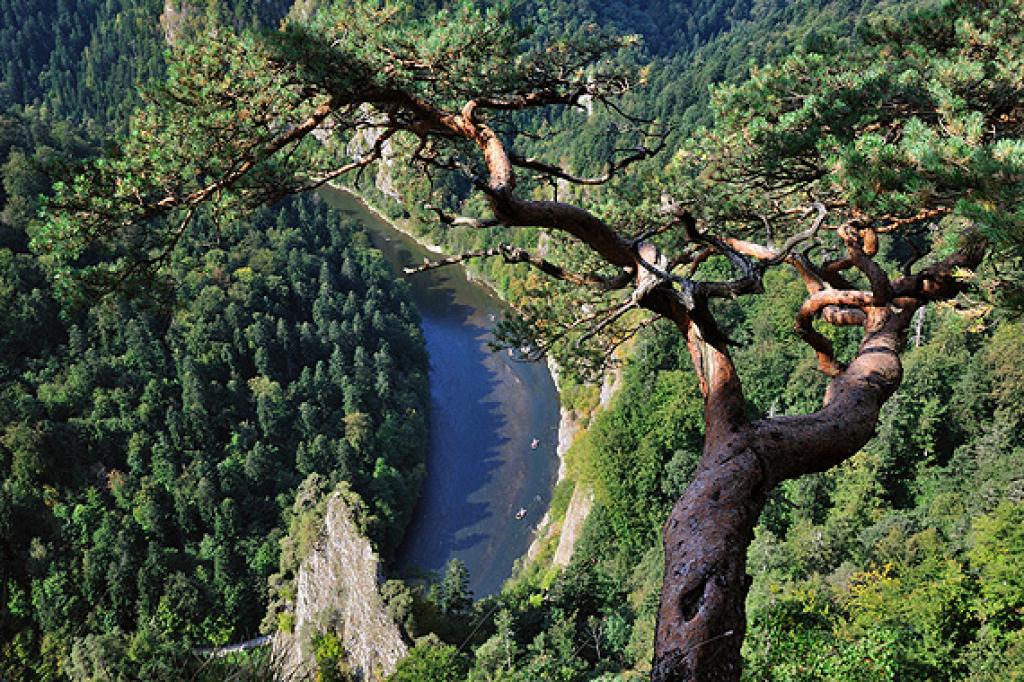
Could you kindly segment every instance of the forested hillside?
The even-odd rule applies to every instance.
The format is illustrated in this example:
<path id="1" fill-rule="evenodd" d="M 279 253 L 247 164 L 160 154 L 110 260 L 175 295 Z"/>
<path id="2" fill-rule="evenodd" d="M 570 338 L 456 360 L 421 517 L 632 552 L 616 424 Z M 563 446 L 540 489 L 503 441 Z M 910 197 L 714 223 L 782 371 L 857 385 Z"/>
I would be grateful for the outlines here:
<path id="1" fill-rule="evenodd" d="M 11 677 L 88 677 L 104 666 L 127 678 L 168 676 L 184 648 L 254 634 L 268 604 L 267 577 L 296 565 L 279 550 L 297 488 L 313 497 L 345 480 L 369 507 L 364 526 L 386 551 L 401 533 L 421 472 L 417 465 L 424 424 L 425 363 L 412 309 L 360 235 L 308 199 L 274 206 L 222 232 L 200 218 L 172 262 L 148 296 L 73 307 L 56 292 L 43 262 L 27 251 L 27 226 L 64 157 L 91 156 L 101 141 L 77 132 L 83 120 L 120 130 L 132 101 L 128 85 L 163 73 L 158 6 L 129 3 L 41 6 L 29 17 L 22 2 L 3 7 L 3 99 L 14 105 L 0 130 L 4 207 L 0 224 L 2 438 L 0 671 Z M 986 267 L 970 297 L 918 310 L 911 327 L 900 389 L 885 406 L 874 439 L 838 468 L 783 483 L 770 494 L 750 547 L 744 680 L 1006 680 L 1024 676 L 1024 451 L 1020 436 L 1023 387 L 1018 291 L 1006 285 L 1020 274 L 1019 195 Z M 596 390 L 577 383 L 612 354 L 608 347 L 562 342 L 565 401 L 590 428 L 567 455 L 569 475 L 556 492 L 550 515 L 559 523 L 575 486 L 594 490 L 595 504 L 568 568 L 550 566 L 551 545 L 497 597 L 470 605 L 457 565 L 433 591 L 390 583 L 384 593 L 415 647 L 392 680 L 617 680 L 649 677 L 664 564 L 661 525 L 692 477 L 704 441 L 703 401 L 686 342 L 670 324 L 637 325 L 627 316 L 592 337 L 622 345 L 623 386 L 608 410 L 591 416 Z M 585 102 L 565 110 L 493 115 L 511 146 L 584 175 L 599 175 L 625 154 L 656 146 L 608 189 L 521 173 L 522 195 L 576 201 L 635 235 L 656 215 L 657 195 L 708 180 L 687 164 L 702 158 L 698 143 L 728 138 L 740 104 L 768 111 L 742 130 L 781 157 L 811 140 L 825 149 L 844 133 L 824 126 L 763 143 L 766 132 L 821 115 L 858 127 L 824 91 L 791 112 L 766 82 L 808 72 L 806 64 L 842 69 L 842 56 L 875 39 L 867 16 L 900 8 L 899 2 L 605 2 L 543 0 L 520 6 L 516 15 L 536 19 L 535 44 L 568 34 L 587 44 L 613 34 L 638 34 L 614 56 L 614 71 L 631 74 L 617 111 Z M 1019 126 L 1021 103 L 988 90 L 994 69 L 981 66 L 992 35 L 978 31 L 971 61 L 928 62 L 922 70 L 956 82 L 928 93 L 943 105 L 926 124 L 950 115 L 957 123 L 940 134 L 891 122 L 892 138 L 867 133 L 834 173 L 877 163 L 892 144 L 915 162 L 857 186 L 865 202 L 932 200 L 955 185 L 985 193 L 990 182 L 974 166 L 987 163 L 994 182 L 1019 183 L 1021 146 L 1005 145 L 990 156 L 971 151 L 987 134 L 971 116 L 954 117 L 973 96 L 1006 108 L 1000 125 Z M 758 297 L 714 303 L 713 311 L 731 346 L 752 419 L 817 410 L 827 381 L 792 326 L 806 293 L 796 273 L 771 270 Z M 384 168 L 402 198 L 388 199 L 364 176 L 357 187 L 451 253 L 516 245 L 596 271 L 595 261 L 564 236 L 459 227 L 451 214 L 486 215 L 488 207 L 465 178 L 394 161 Z M 506 343 L 527 350 L 553 318 L 595 306 L 526 267 L 495 260 L 473 262 L 525 315 L 505 326 Z M 936 222 L 878 255 L 892 274 L 916 265 L 915 249 L 954 250 Z M 222 23 L 273 26 L 283 9 L 241 2 L 220 8 Z M 858 335 L 842 328 L 825 332 L 838 358 L 856 354 Z M 425 148 L 396 136 L 388 152 L 405 161 Z M 948 6 L 1001 16 L 1003 4 L 956 2 Z M 746 82 L 736 90 L 722 89 L 713 113 L 708 85 Z M 955 43 L 949 33 L 921 30 L 927 41 Z M 937 169 L 942 191 L 913 174 Z M 782 70 L 749 69 L 797 54 Z M 720 255 L 709 258 L 712 276 L 729 271 Z M 1006 78 L 999 92 L 1020 93 L 1019 79 Z M 306 63 L 303 78 L 327 77 Z"/>
<path id="2" fill-rule="evenodd" d="M 426 358 L 417 316 L 405 290 L 361 233 L 311 197 L 286 201 L 232 224 L 205 223 L 206 238 L 177 253 L 173 273 L 143 291 L 117 292 L 96 299 L 73 283 L 55 282 L 45 263 L 26 248 L 38 201 L 66 166 L 97 151 L 96 127 L 121 128 L 134 101 L 134 83 L 162 72 L 161 4 L 75 3 L 30 8 L 11 2 L 3 10 L 6 113 L 0 119 L 0 542 L 0 675 L 6 679 L 175 679 L 200 663 L 191 650 L 259 634 L 271 599 L 269 578 L 284 590 L 304 547 L 293 544 L 281 555 L 298 489 L 309 506 L 340 485 L 365 501 L 359 524 L 386 555 L 396 548 L 420 486 L 427 420 Z M 273 6 L 244 4 L 224 14 L 246 24 Z"/>
<path id="3" fill-rule="evenodd" d="M 344 481 L 366 500 L 365 531 L 386 551 L 396 547 L 418 489 L 426 424 L 426 362 L 414 310 L 378 255 L 369 251 L 365 238 L 309 198 L 269 210 L 181 259 L 177 290 L 164 302 L 109 298 L 87 308 L 67 309 L 34 258 L 17 246 L 3 250 L 2 462 L 3 466 L 3 668 L 12 679 L 53 676 L 63 669 L 77 677 L 116 663 L 124 673 L 174 677 L 174 660 L 190 660 L 190 646 L 224 643 L 257 632 L 268 604 L 267 579 L 279 570 L 280 543 L 297 486 L 306 478 L 307 495 L 320 495 Z M 12 190 L 17 179 L 11 171 L 4 186 Z"/>
<path id="4" fill-rule="evenodd" d="M 138 86 L 162 75 L 167 36 L 173 33 L 172 25 L 184 15 L 206 11 L 235 26 L 276 26 L 291 5 L 286 0 L 218 2 L 205 4 L 157 0 L 4 0 L 0 8 L 0 109 L 15 104 L 38 106 L 54 120 L 120 128 L 139 101 L 136 90 Z"/>

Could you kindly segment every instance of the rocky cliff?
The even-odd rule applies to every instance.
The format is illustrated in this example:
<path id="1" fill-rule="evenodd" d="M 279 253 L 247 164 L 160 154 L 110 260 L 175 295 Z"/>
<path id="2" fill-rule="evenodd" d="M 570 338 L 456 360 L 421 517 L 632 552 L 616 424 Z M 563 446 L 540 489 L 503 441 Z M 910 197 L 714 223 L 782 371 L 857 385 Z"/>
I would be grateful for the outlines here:
<path id="1" fill-rule="evenodd" d="M 391 673 L 407 650 L 398 628 L 388 615 L 378 590 L 381 580 L 380 561 L 368 540 L 360 534 L 341 495 L 334 494 L 328 502 L 320 541 L 302 563 L 296 577 L 293 627 L 290 632 L 279 632 L 274 639 L 274 660 L 278 661 L 278 678 L 288 681 L 314 679 L 316 674 L 315 640 L 324 635 L 334 635 L 343 644 L 349 666 L 358 679 L 369 681 L 382 679 Z"/>
<path id="2" fill-rule="evenodd" d="M 557 545 L 551 562 L 563 568 L 568 565 L 584 524 L 593 506 L 594 494 L 592 487 L 584 481 L 575 481 L 570 502 L 561 523 L 554 523 L 547 512 L 537 526 L 534 539 L 527 551 L 527 561 L 532 562 L 539 556 L 543 545 L 557 537 Z M 569 476 L 565 455 L 577 437 L 585 428 L 574 411 L 562 406 L 559 426 L 557 454 L 560 460 L 557 481 L 559 484 Z M 618 368 L 606 373 L 601 386 L 599 402 L 594 413 L 606 408 L 621 387 L 622 381 L 622 370 Z M 559 367 L 549 357 L 548 366 L 557 385 L 559 382 Z"/>
<path id="3" fill-rule="evenodd" d="M 159 18 L 159 22 L 165 42 L 169 47 L 174 47 L 185 30 L 188 22 L 195 12 L 194 8 L 182 0 L 165 0 L 163 9 Z"/>
<path id="4" fill-rule="evenodd" d="M 594 497 L 592 487 L 579 481 L 573 490 L 573 494 L 560 529 L 559 541 L 552 560 L 553 565 L 565 568 L 570 562 L 576 543 L 580 536 L 584 524 L 592 508 Z"/>

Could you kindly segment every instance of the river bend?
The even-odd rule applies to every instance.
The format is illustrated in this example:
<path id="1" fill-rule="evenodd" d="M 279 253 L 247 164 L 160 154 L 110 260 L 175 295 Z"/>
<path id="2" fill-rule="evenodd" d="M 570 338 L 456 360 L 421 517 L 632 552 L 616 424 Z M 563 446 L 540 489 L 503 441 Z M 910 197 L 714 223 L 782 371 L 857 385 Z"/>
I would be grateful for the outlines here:
<path id="1" fill-rule="evenodd" d="M 486 347 L 494 325 L 509 308 L 484 288 L 469 281 L 461 265 L 414 275 L 409 280 L 414 300 L 420 314 L 430 363 L 431 418 L 426 480 L 403 545 L 398 552 L 397 568 L 406 578 L 430 571 L 441 573 L 451 556 L 465 561 L 470 573 L 470 587 L 477 598 L 497 593 L 511 573 L 515 560 L 526 553 L 535 527 L 548 506 L 557 471 L 558 394 L 544 364 L 515 362 L 507 353 L 493 353 Z M 431 256 L 428 251 L 367 208 L 357 197 L 343 191 L 325 190 L 320 194 L 334 207 L 364 226 L 395 271 Z M 516 514 L 525 508 L 522 519 Z"/>

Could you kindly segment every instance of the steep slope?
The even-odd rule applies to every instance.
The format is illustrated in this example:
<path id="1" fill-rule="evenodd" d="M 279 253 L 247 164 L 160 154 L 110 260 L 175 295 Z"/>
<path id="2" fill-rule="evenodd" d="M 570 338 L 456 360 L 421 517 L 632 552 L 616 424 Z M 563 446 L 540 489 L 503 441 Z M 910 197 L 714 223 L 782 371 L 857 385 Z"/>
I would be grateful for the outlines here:
<path id="1" fill-rule="evenodd" d="M 408 649 L 398 628 L 387 611 L 379 593 L 382 577 L 382 566 L 377 553 L 354 521 L 344 495 L 336 493 L 328 498 L 316 544 L 300 565 L 296 576 L 294 605 L 287 613 L 288 629 L 279 631 L 274 641 L 276 668 L 280 678 L 290 680 L 317 678 L 317 671 L 329 665 L 335 670 L 343 670 L 361 680 L 380 680 L 391 674 Z M 331 641 L 337 641 L 345 653 L 341 660 L 325 661 L 324 653 Z"/>

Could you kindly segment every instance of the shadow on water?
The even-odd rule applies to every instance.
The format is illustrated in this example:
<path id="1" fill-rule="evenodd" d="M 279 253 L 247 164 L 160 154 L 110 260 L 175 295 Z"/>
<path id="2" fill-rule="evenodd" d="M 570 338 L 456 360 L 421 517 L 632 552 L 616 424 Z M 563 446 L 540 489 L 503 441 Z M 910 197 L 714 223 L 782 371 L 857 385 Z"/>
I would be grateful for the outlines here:
<path id="1" fill-rule="evenodd" d="M 486 338 L 485 330 L 468 326 L 455 329 L 424 314 L 423 324 L 431 366 L 430 378 L 432 405 L 445 407 L 431 411 L 431 443 L 427 457 L 429 482 L 425 486 L 405 546 L 399 553 L 406 561 L 433 570 L 441 567 L 432 564 L 435 556 L 448 556 L 458 549 L 461 553 L 472 552 L 476 547 L 465 531 L 474 527 L 490 513 L 487 500 L 476 494 L 490 483 L 501 460 L 501 451 L 508 439 L 499 436 L 507 422 L 500 403 L 491 397 L 499 384 L 496 373 L 487 368 L 479 340 Z"/>
<path id="2" fill-rule="evenodd" d="M 408 281 L 421 318 L 430 363 L 431 435 L 427 458 L 427 477 L 403 544 L 398 551 L 397 569 L 408 577 L 442 570 L 449 559 L 456 556 L 465 562 L 470 572 L 470 587 L 478 597 L 496 593 L 511 572 L 514 561 L 526 552 L 534 527 L 548 506 L 557 466 L 556 449 L 559 398 L 545 366 L 513 362 L 506 354 L 492 353 L 487 346 L 493 326 L 507 308 L 480 287 L 469 282 L 460 266 L 414 275 Z M 325 200 L 364 226 L 396 272 L 404 265 L 418 264 L 431 254 L 371 213 L 349 194 L 327 191 Z M 527 508 L 525 519 L 516 520 L 516 511 Z M 534 437 L 543 444 L 531 449 Z"/>

